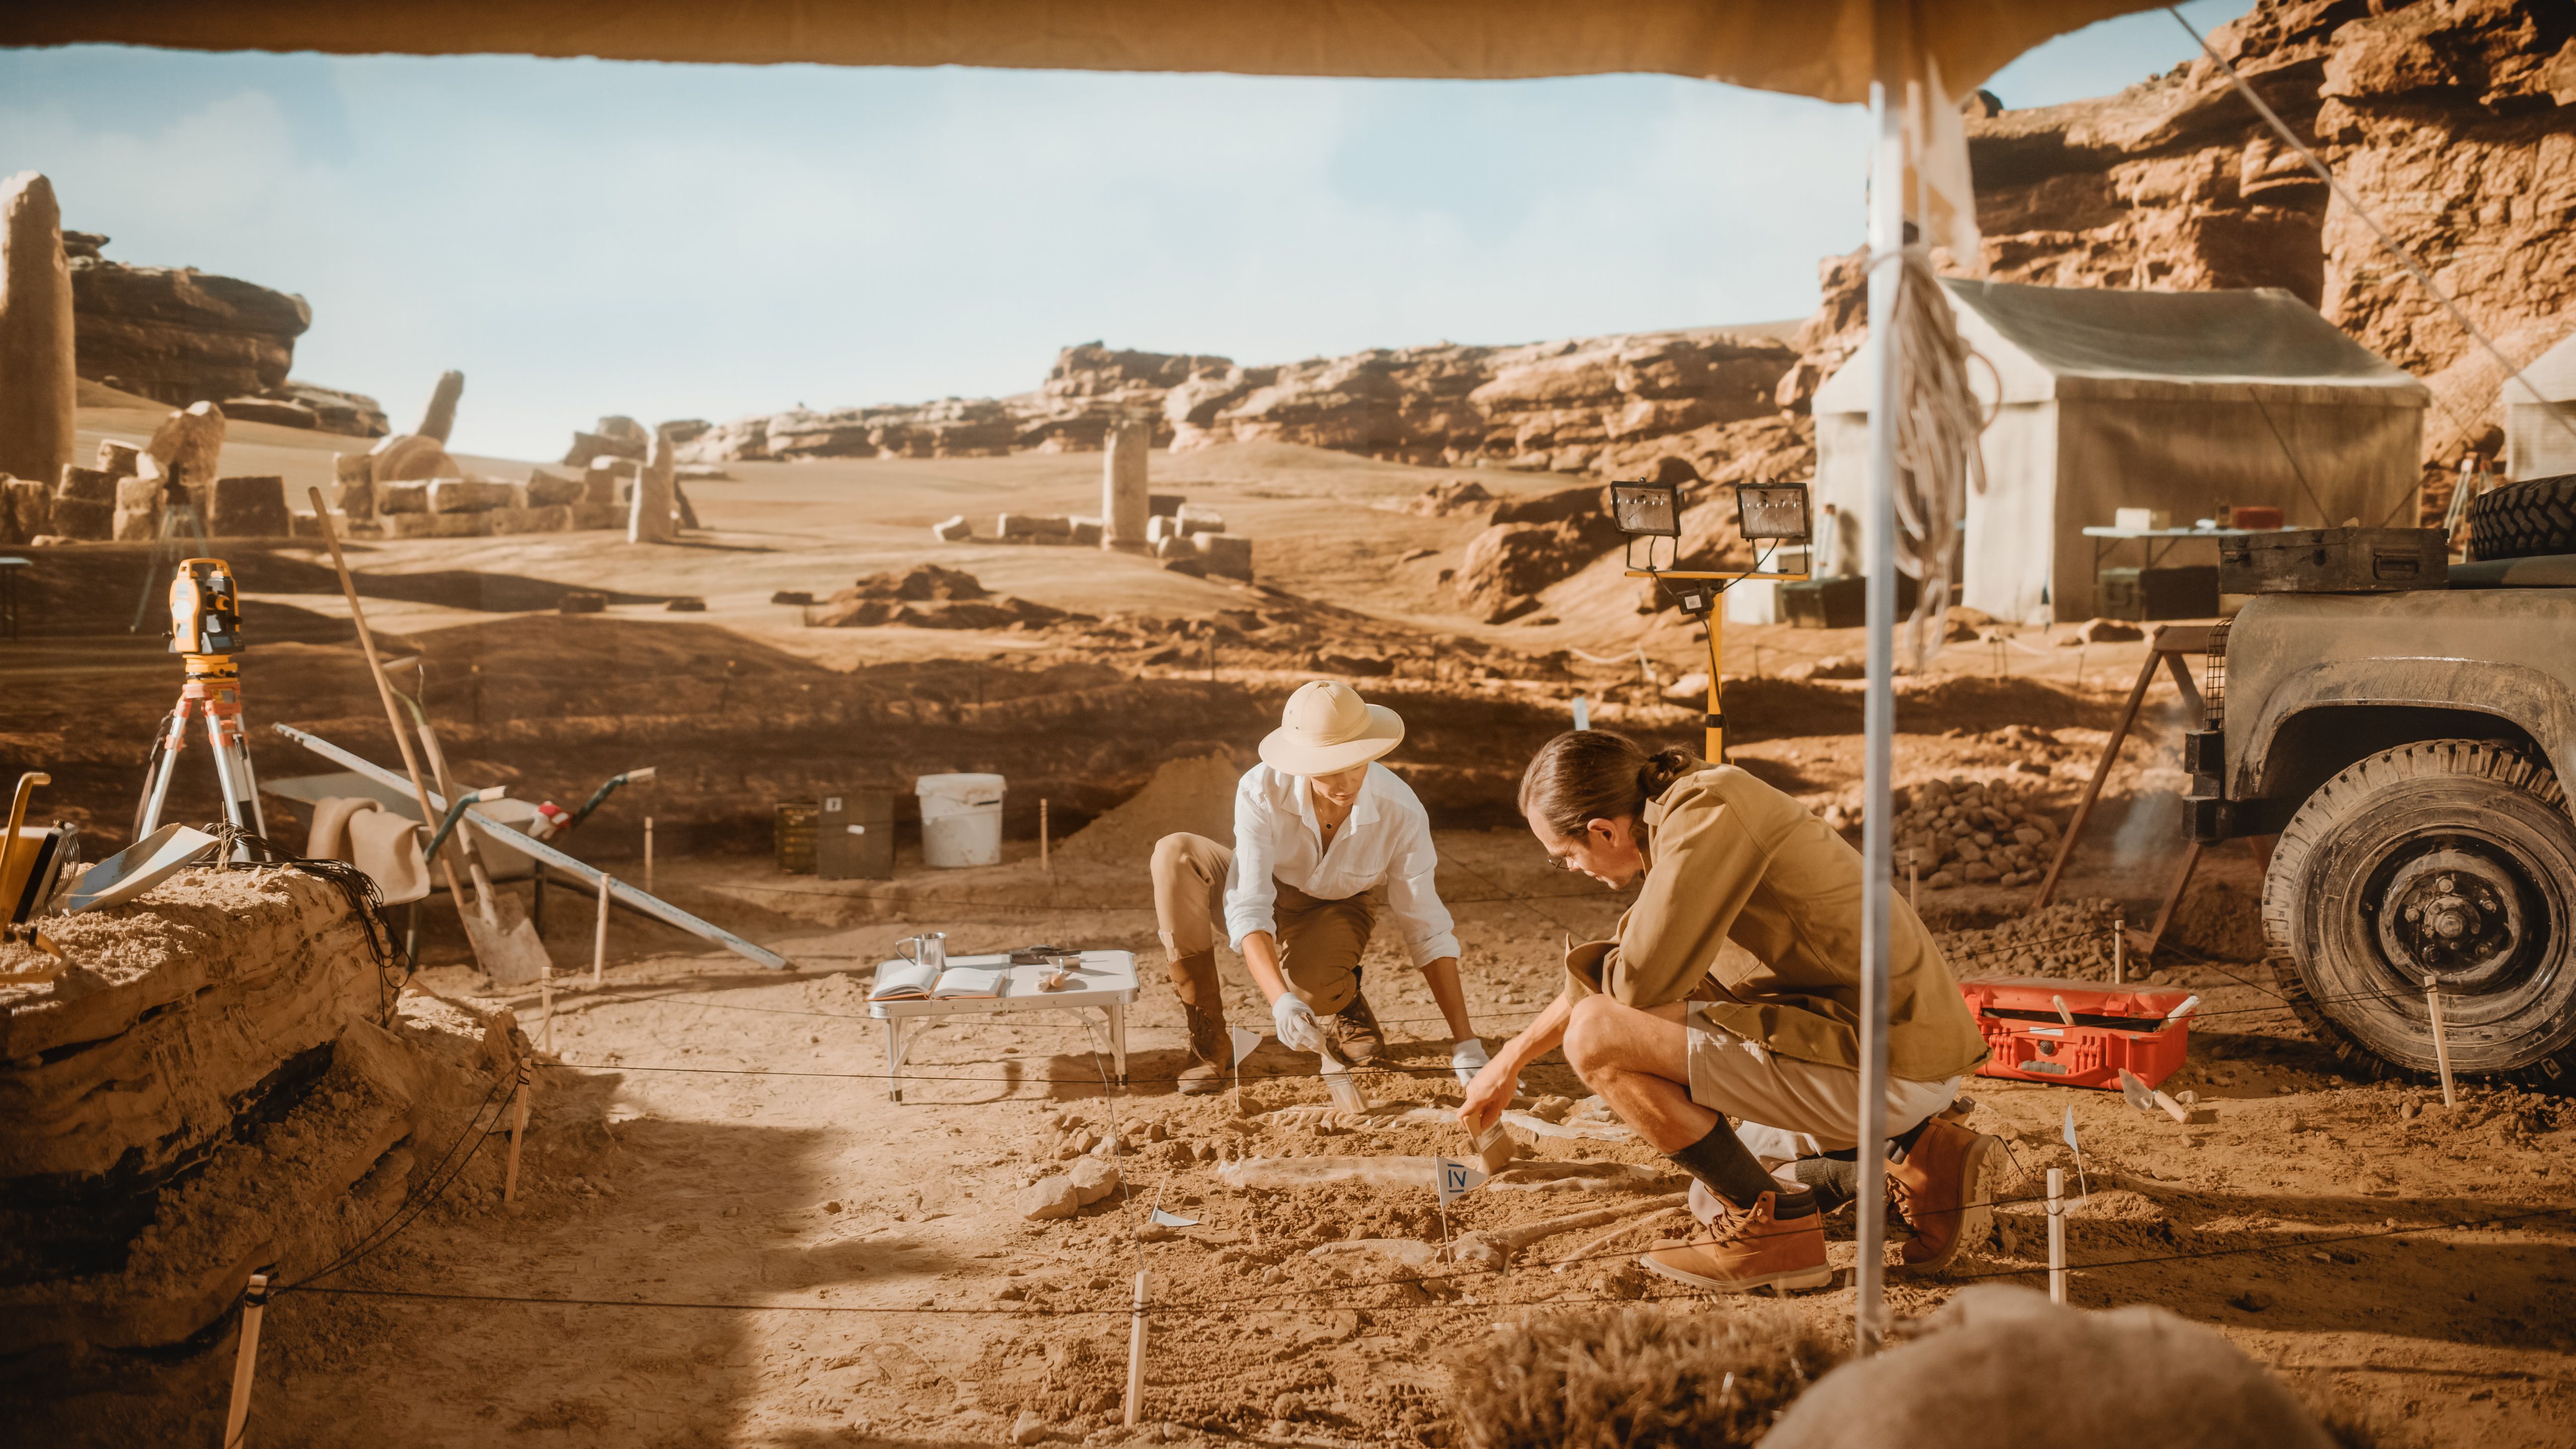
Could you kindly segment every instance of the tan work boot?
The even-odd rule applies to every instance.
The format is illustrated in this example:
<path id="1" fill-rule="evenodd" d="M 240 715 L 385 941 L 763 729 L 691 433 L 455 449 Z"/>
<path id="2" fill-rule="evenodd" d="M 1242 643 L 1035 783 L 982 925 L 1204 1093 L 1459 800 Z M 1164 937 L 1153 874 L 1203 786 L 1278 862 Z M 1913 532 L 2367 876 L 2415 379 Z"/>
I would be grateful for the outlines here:
<path id="1" fill-rule="evenodd" d="M 1747 1292 L 1767 1286 L 1781 1292 L 1829 1286 L 1832 1281 L 1820 1211 L 1779 1223 L 1773 1217 L 1776 1193 L 1764 1192 L 1747 1211 L 1723 1207 L 1720 1218 L 1685 1240 L 1660 1240 L 1637 1260 L 1643 1268 L 1687 1285 L 1722 1292 Z"/>
<path id="2" fill-rule="evenodd" d="M 1355 994 L 1350 1003 L 1340 1012 L 1323 1019 L 1322 1026 L 1327 1040 L 1337 1057 L 1346 1064 L 1355 1066 L 1368 1064 L 1384 1047 L 1383 1032 L 1364 996 Z"/>
<path id="3" fill-rule="evenodd" d="M 1936 1117 L 1927 1123 L 1901 1161 L 1889 1161 L 1886 1171 L 1892 1201 L 1916 1234 L 1901 1247 L 1902 1268 L 1915 1272 L 1937 1272 L 1948 1268 L 1964 1246 L 1983 1241 L 1991 1226 L 1989 1164 L 1998 1140 Z"/>
<path id="4" fill-rule="evenodd" d="M 1215 952 L 1211 950 L 1169 960 L 1170 978 L 1184 1011 L 1193 1063 L 1178 1074 L 1177 1091 L 1189 1095 L 1204 1095 L 1222 1091 L 1235 1064 L 1215 963 Z"/>

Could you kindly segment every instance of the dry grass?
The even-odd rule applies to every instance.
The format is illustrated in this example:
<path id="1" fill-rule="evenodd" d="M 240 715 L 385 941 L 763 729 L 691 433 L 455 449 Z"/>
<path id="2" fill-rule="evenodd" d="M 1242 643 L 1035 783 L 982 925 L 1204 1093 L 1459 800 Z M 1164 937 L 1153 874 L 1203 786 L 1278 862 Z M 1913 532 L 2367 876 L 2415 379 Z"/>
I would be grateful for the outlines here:
<path id="1" fill-rule="evenodd" d="M 1638 1307 L 1531 1315 L 1454 1350 L 1448 1359 L 1455 1444 L 1464 1449 L 1675 1449 L 1754 1444 L 1797 1395 L 1847 1356 L 1848 1347 L 1776 1305 L 1747 1303 L 1697 1310 Z"/>

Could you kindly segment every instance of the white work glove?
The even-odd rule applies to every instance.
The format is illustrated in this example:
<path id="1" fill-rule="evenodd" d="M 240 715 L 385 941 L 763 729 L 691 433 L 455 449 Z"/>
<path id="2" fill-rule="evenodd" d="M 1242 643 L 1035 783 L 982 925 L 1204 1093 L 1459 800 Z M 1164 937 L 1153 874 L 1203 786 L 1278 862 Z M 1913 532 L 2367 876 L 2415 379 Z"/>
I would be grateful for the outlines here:
<path id="1" fill-rule="evenodd" d="M 1489 1055 L 1480 1038 L 1470 1036 L 1454 1043 L 1451 1061 L 1453 1071 L 1463 1086 L 1472 1082 L 1477 1073 L 1489 1064 Z"/>
<path id="2" fill-rule="evenodd" d="M 1275 1033 L 1282 1045 L 1292 1050 L 1310 1052 L 1321 1052 L 1325 1042 L 1322 1026 L 1311 1007 L 1292 992 L 1284 992 L 1272 1003 Z"/>

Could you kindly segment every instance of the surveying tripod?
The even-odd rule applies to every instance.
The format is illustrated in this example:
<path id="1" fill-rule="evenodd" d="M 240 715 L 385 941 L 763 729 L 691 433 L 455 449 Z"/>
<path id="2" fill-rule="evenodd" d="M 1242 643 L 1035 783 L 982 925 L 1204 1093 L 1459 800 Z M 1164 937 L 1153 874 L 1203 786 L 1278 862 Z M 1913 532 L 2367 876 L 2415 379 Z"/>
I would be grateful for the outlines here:
<path id="1" fill-rule="evenodd" d="M 237 591 L 227 563 L 219 559 L 193 558 L 180 561 L 169 589 L 172 652 L 184 655 L 186 675 L 179 698 L 155 744 L 134 833 L 138 841 L 158 828 L 173 774 L 185 745 L 191 713 L 202 713 L 204 732 L 213 755 L 226 820 L 238 830 L 264 835 L 265 829 L 243 724 L 238 667 L 233 658 L 242 648 Z"/>
<path id="2" fill-rule="evenodd" d="M 168 488 L 156 536 L 149 557 L 129 633 L 139 633 L 150 611 L 164 568 L 177 563 L 186 549 L 186 534 L 192 534 L 199 550 L 211 550 L 207 529 L 191 494 L 181 487 Z"/>

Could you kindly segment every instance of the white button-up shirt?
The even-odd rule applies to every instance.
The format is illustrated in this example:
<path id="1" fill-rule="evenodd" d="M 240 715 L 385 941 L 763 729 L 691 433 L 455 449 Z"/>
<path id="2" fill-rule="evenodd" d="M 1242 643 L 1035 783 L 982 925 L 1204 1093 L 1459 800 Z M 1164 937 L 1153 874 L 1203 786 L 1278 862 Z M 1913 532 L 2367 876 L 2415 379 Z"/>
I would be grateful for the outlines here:
<path id="1" fill-rule="evenodd" d="M 1425 808 L 1407 785 L 1383 766 L 1372 763 L 1346 820 L 1327 849 L 1306 780 L 1258 764 L 1240 779 L 1235 798 L 1234 853 L 1224 898 L 1229 943 L 1239 951 L 1245 935 L 1257 931 L 1276 933 L 1274 881 L 1281 881 L 1320 900 L 1341 900 L 1384 886 L 1385 901 L 1416 966 L 1460 954 L 1452 916 L 1436 894 L 1437 859 Z"/>

